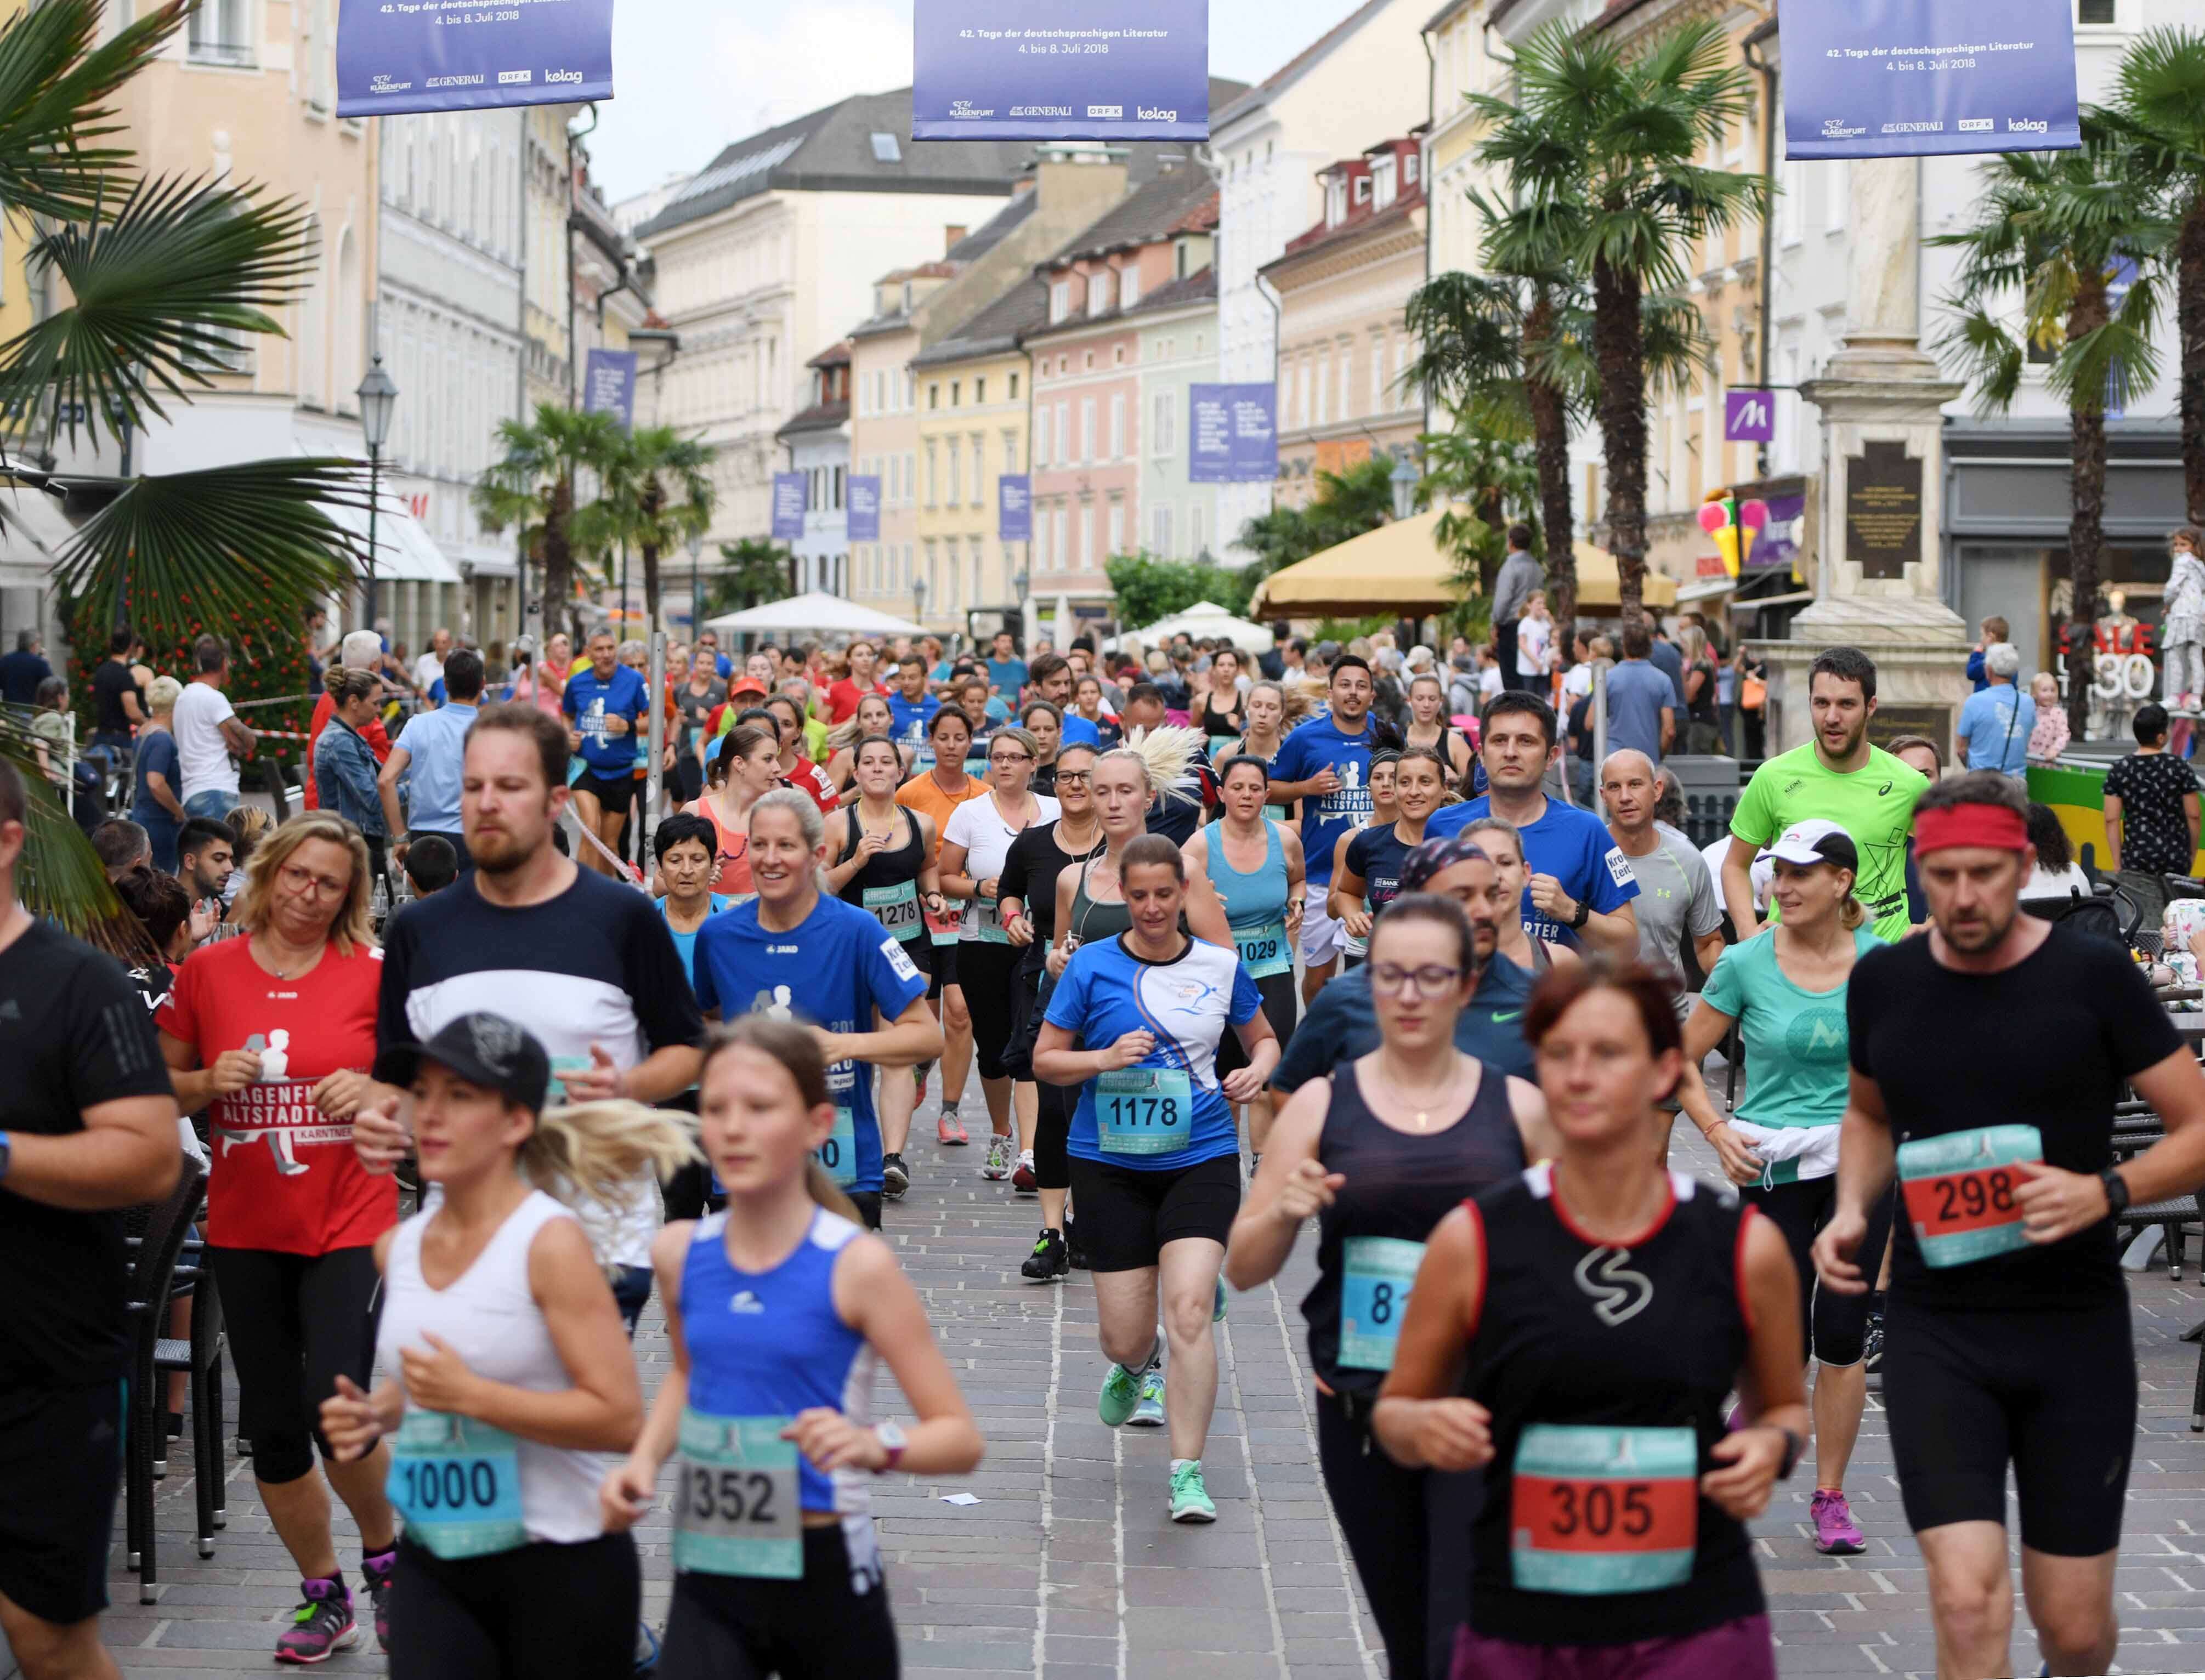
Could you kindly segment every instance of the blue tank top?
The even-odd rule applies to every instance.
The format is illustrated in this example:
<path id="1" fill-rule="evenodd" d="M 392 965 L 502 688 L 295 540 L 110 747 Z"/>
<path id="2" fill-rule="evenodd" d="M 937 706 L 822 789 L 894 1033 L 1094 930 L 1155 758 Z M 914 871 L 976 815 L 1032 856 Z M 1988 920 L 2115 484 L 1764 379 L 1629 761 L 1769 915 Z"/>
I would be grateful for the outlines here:
<path id="1" fill-rule="evenodd" d="M 1265 823 L 1267 850 L 1263 863 L 1256 871 L 1244 872 L 1235 870 L 1227 858 L 1222 821 L 1211 822 L 1205 830 L 1209 877 L 1222 901 L 1230 925 L 1236 929 L 1260 928 L 1285 917 L 1290 886 L 1279 833 L 1267 817 Z"/>
<path id="2" fill-rule="evenodd" d="M 689 1404 L 698 1411 L 730 1417 L 792 1416 L 813 1406 L 837 1410 L 861 1426 L 871 1423 L 871 1389 L 877 1358 L 862 1335 L 842 1322 L 833 1303 L 832 1279 L 840 1254 L 860 1227 L 823 1208 L 816 1211 L 809 1232 L 789 1256 L 770 1272 L 752 1273 L 734 1267 L 726 1254 L 724 1211 L 698 1220 L 684 1265 L 681 1310 L 690 1359 Z M 871 1475 L 847 1470 L 831 1476 L 799 1458 L 800 1502 L 805 1511 L 847 1514 L 867 1510 Z"/>

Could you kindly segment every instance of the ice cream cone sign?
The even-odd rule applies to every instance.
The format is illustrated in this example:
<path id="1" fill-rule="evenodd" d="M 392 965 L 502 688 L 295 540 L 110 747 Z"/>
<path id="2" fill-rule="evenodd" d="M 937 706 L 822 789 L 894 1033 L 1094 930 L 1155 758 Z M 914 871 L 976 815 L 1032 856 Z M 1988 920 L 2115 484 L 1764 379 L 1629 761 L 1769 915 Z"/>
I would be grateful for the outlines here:
<path id="1" fill-rule="evenodd" d="M 1697 516 L 1700 527 L 1712 538 L 1727 574 L 1733 579 L 1739 574 L 1741 555 L 1738 505 L 1726 488 L 1710 491 Z"/>
<path id="2" fill-rule="evenodd" d="M 1740 530 L 1739 549 L 1741 559 L 1750 557 L 1760 536 L 1768 528 L 1770 519 L 1768 503 L 1760 500 L 1748 500 L 1738 504 L 1738 523 Z"/>

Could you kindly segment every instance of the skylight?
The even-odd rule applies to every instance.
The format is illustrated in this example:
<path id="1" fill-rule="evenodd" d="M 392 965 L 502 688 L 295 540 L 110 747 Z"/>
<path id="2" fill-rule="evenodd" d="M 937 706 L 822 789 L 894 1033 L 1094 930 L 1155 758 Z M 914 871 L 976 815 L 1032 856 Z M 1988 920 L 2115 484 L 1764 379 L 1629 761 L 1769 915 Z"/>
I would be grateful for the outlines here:
<path id="1" fill-rule="evenodd" d="M 875 161 L 883 163 L 896 163 L 901 161 L 900 145 L 897 136 L 893 134 L 883 132 L 873 132 L 871 136 L 872 151 Z"/>

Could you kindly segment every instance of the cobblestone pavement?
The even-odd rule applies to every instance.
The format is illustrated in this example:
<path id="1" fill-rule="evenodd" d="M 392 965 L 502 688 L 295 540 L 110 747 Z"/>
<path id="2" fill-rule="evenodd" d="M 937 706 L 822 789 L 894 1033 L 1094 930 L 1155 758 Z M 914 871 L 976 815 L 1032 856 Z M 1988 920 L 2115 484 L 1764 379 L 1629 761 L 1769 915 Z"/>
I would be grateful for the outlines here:
<path id="1" fill-rule="evenodd" d="M 1015 1273 L 1038 1219 L 1034 1202 L 978 1177 L 984 1121 L 976 1087 L 962 1108 L 975 1147 L 937 1149 L 930 1105 L 914 1130 L 912 1190 L 887 1224 L 989 1440 L 987 1461 L 974 1477 L 936 1484 L 889 1478 L 876 1496 L 907 1677 L 1018 1676 L 1066 1680 L 1198 1675 L 1209 1680 L 1346 1680 L 1385 1671 L 1316 1469 L 1299 1301 L 1311 1278 L 1312 1243 L 1306 1236 L 1278 1285 L 1233 1300 L 1221 1340 L 1221 1389 L 1205 1467 L 1220 1519 L 1211 1529 L 1175 1529 L 1164 1513 L 1168 1446 L 1162 1432 L 1111 1432 L 1094 1415 L 1104 1363 L 1095 1347 L 1093 1293 L 1082 1273 L 1063 1287 L 1028 1286 Z M 2205 1671 L 2205 1439 L 2186 1427 L 2196 1352 L 2176 1339 L 2205 1309 L 2194 1274 L 2174 1285 L 2162 1269 L 2132 1278 L 2144 1403 L 2119 1588 L 2123 1630 L 2119 1673 Z M 1862 1558 L 1826 1560 L 1811 1549 L 1804 1472 L 1756 1528 L 1784 1676 L 1931 1674 L 1934 1662 L 1922 1558 L 1904 1529 L 1882 1416 L 1872 1397 L 1851 1479 L 1854 1509 L 1870 1545 Z M 249 1462 L 230 1465 L 228 1524 L 204 1563 L 192 1545 L 193 1490 L 187 1439 L 159 1488 L 161 1587 L 146 1606 L 124 1565 L 119 1508 L 107 1639 L 127 1675 L 268 1675 L 277 1617 L 297 1603 L 296 1578 L 254 1495 Z M 647 1616 L 663 1622 L 669 1592 L 668 1529 L 663 1521 L 642 1529 Z M 669 1356 L 655 1306 L 637 1345 L 651 1388 Z M 354 1653 L 332 1660 L 333 1674 L 386 1672 L 382 1657 Z M 1686 1131 L 1679 1161 L 1711 1175 L 1711 1157 Z M 2038 1659 L 2024 1627 L 2015 1641 L 2016 1664 L 2034 1674 Z M 348 1525 L 339 1555 L 356 1579 L 357 1546 Z M 941 1496 L 963 1489 L 981 1503 L 952 1507 Z"/>

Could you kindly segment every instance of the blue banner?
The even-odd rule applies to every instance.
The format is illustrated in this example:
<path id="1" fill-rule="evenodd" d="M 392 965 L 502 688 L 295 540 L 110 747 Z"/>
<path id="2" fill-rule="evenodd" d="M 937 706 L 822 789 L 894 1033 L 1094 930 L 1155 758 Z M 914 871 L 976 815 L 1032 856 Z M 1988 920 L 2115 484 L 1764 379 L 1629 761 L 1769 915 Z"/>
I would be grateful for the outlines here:
<path id="1" fill-rule="evenodd" d="M 876 542 L 880 540 L 880 509 L 882 483 L 880 476 L 851 476 L 846 479 L 847 536 L 850 542 Z"/>
<path id="2" fill-rule="evenodd" d="M 913 140 L 1092 139 L 1117 140 L 1204 140 L 1209 134 L 1207 0 L 1058 0 L 1032 15 L 973 0 L 915 0 L 912 134 Z"/>
<path id="3" fill-rule="evenodd" d="M 1792 159 L 1875 157 L 2077 148 L 2080 141 L 2071 0 L 1790 0 L 1780 7 L 1784 51 L 1786 153 Z"/>
<path id="4" fill-rule="evenodd" d="M 773 474 L 770 537 L 778 542 L 799 539 L 804 535 L 807 496 L 807 475 L 799 471 Z"/>
<path id="5" fill-rule="evenodd" d="M 336 47 L 339 116 L 360 116 L 609 99 L 613 94 L 611 40 L 613 0 L 340 0 Z"/>
<path id="6" fill-rule="evenodd" d="M 623 430 L 633 430 L 638 365 L 637 353 L 597 348 L 588 351 L 584 381 L 584 409 L 589 413 L 604 412 L 617 414 Z"/>
<path id="7" fill-rule="evenodd" d="M 1271 482 L 1277 475 L 1275 385 L 1263 383 L 1190 385 L 1189 480 L 1197 483 Z"/>
<path id="8" fill-rule="evenodd" d="M 1003 474 L 999 479 L 998 537 L 1001 541 L 1028 542 L 1031 540 L 1031 476 Z"/>

